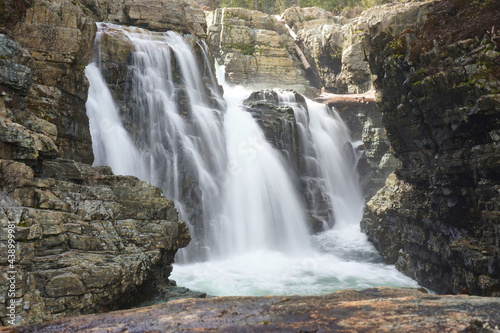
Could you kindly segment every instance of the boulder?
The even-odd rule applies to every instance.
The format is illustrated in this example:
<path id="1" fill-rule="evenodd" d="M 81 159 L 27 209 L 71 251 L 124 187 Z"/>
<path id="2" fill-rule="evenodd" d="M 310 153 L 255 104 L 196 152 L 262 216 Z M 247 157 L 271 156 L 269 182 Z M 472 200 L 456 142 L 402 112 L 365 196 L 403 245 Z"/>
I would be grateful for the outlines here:
<path id="1" fill-rule="evenodd" d="M 131 176 L 114 176 L 108 167 L 93 167 L 73 161 L 56 159 L 45 162 L 34 171 L 25 164 L 0 159 L 0 237 L 2 250 L 0 256 L 0 279 L 7 279 L 9 271 L 15 271 L 15 295 L 7 296 L 8 283 L 2 283 L 0 306 L 8 306 L 13 299 L 16 307 L 16 324 L 39 322 L 87 313 L 100 312 L 138 303 L 158 292 L 157 285 L 167 284 L 175 253 L 179 248 L 187 246 L 190 239 L 188 230 L 184 222 L 179 221 L 172 201 L 166 199 L 160 190 Z M 6 247 L 9 229 L 14 230 L 15 250 L 14 264 L 8 260 Z M 6 312 L 2 312 L 0 320 L 5 326 L 10 320 Z"/>

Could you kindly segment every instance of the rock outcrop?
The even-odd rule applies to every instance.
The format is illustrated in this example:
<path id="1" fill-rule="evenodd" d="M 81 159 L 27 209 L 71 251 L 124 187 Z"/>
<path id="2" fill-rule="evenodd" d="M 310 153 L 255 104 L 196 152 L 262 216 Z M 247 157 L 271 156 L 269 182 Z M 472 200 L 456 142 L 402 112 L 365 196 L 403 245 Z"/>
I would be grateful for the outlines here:
<path id="1" fill-rule="evenodd" d="M 353 332 L 394 332 L 498 332 L 500 325 L 500 317 L 497 310 L 500 305 L 500 299 L 463 296 L 443 296 L 429 295 L 414 289 L 373 288 L 360 291 L 342 291 L 325 296 L 289 297 L 280 296 L 264 297 L 221 297 L 210 299 L 190 299 L 175 301 L 149 307 L 106 314 L 65 319 L 39 325 L 0 329 L 0 332 L 38 332 L 71 331 L 88 332 L 92 331 L 121 332 L 125 331 L 134 332 L 195 331 L 213 330 L 226 332 L 287 331 L 313 332 L 318 331 Z"/>
<path id="2" fill-rule="evenodd" d="M 407 2 L 405 3 L 392 3 L 371 8 L 363 12 L 359 17 L 349 20 L 342 16 L 336 16 L 325 10 L 314 7 L 307 8 L 291 7 L 284 12 L 283 19 L 297 36 L 307 57 L 317 70 L 323 87 L 328 91 L 336 93 L 362 93 L 373 89 L 373 77 L 370 71 L 363 39 L 367 36 L 373 35 L 390 26 L 394 33 L 398 33 L 409 24 L 422 19 L 426 10 L 427 4 L 423 2 Z"/>
<path id="3" fill-rule="evenodd" d="M 93 158 L 88 121 L 85 110 L 88 84 L 84 74 L 84 68 L 88 62 L 96 30 L 94 22 L 80 6 L 68 1 L 55 2 L 43 0 L 36 0 L 15 26 L 10 27 L 10 32 L 18 44 L 13 44 L 2 38 L 6 49 L 10 48 L 15 57 L 2 62 L 11 62 L 9 73 L 23 79 L 16 85 L 6 83 L 7 87 L 12 88 L 16 96 L 10 91 L 4 90 L 4 103 L 6 107 L 8 120 L 18 124 L 17 128 L 24 127 L 22 137 L 26 138 L 30 136 L 43 144 L 31 144 L 31 151 L 34 146 L 39 153 L 51 156 L 55 154 L 60 157 L 73 159 L 91 164 Z M 27 160 L 36 160 L 39 155 L 33 151 L 23 157 L 20 150 L 29 148 L 17 139 L 22 140 L 20 136 L 16 139 L 12 139 L 6 151 L 11 151 L 11 158 Z"/>
<path id="4" fill-rule="evenodd" d="M 115 0 L 111 1 L 105 0 L 84 0 L 80 3 L 92 12 L 97 21 L 114 23 L 124 25 L 131 25 L 140 27 L 155 31 L 166 31 L 170 30 L 195 35 L 199 37 L 206 37 L 206 27 L 205 14 L 201 8 L 189 1 L 179 0 Z"/>
<path id="5" fill-rule="evenodd" d="M 373 74 L 377 75 L 378 104 L 383 114 L 383 123 L 395 155 L 403 163 L 388 180 L 385 187 L 368 204 L 362 227 L 387 260 L 423 285 L 440 293 L 465 293 L 500 296 L 500 204 L 499 185 L 500 147 L 498 131 L 500 124 L 499 44 L 491 26 L 500 26 L 498 1 L 483 6 L 447 1 L 435 3 L 425 24 L 417 24 L 397 34 L 389 27 L 365 42 L 370 50 L 370 64 Z"/>
<path id="6" fill-rule="evenodd" d="M 297 36 L 302 49 L 317 73 L 324 89 L 329 92 L 354 94 L 367 92 L 374 89 L 373 80 L 377 77 L 370 72 L 367 56 L 369 52 L 363 41 L 389 26 L 396 34 L 404 29 L 407 24 L 422 20 L 428 4 L 421 2 L 393 3 L 371 8 L 362 13 L 359 17 L 349 20 L 342 16 L 335 16 L 325 10 L 313 7 L 309 8 L 291 7 L 284 12 L 283 19 Z M 385 180 L 398 164 L 397 160 L 390 152 L 390 145 L 381 121 L 381 113 L 374 104 L 347 105 L 341 104 L 329 104 L 336 107 L 343 119 L 348 125 L 355 140 L 361 140 L 365 149 L 365 155 L 359 163 L 359 170 L 366 198 L 371 198 L 384 184 Z"/>
<path id="7" fill-rule="evenodd" d="M 225 66 L 227 82 L 231 84 L 243 84 L 248 87 L 257 89 L 278 87 L 291 89 L 310 94 L 316 91 L 306 77 L 305 69 L 296 55 L 295 44 L 284 24 L 273 16 L 262 13 L 241 8 L 222 8 L 214 11 L 207 16 L 208 28 L 208 44 L 213 51 L 216 58 L 220 64 Z"/>
<path id="8" fill-rule="evenodd" d="M 108 167 L 94 167 L 68 160 L 45 160 L 35 171 L 26 165 L 15 161 L 0 160 L 0 215 L 1 225 L 0 278 L 2 282 L 0 292 L 1 322 L 7 325 L 11 319 L 6 308 L 11 303 L 11 299 L 15 300 L 15 324 L 46 321 L 57 318 L 108 310 L 139 301 L 141 296 L 138 290 L 151 292 L 158 283 L 165 283 L 171 270 L 173 258 L 178 248 L 186 246 L 190 238 L 185 224 L 177 220 L 177 213 L 172 202 L 164 197 L 160 190 L 131 176 L 114 176 Z M 10 231 L 13 231 L 15 260 L 11 261 L 7 249 Z M 14 283 L 15 295 L 8 296 L 9 284 Z"/>

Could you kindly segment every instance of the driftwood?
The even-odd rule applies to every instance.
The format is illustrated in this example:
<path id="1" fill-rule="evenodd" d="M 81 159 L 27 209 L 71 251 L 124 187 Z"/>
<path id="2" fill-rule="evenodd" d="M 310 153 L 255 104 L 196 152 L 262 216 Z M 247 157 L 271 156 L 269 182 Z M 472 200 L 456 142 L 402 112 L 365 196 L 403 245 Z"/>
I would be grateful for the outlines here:
<path id="1" fill-rule="evenodd" d="M 361 103 L 366 104 L 375 102 L 375 93 L 371 91 L 366 93 L 360 94 L 335 94 L 323 92 L 323 93 L 314 99 L 317 101 L 326 104 L 350 104 Z"/>

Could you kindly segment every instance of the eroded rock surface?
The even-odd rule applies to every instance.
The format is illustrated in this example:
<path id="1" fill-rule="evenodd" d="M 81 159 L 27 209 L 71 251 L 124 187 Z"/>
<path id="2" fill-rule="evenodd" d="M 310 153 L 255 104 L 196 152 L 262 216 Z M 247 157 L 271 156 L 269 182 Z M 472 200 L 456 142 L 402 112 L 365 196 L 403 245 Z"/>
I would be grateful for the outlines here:
<path id="1" fill-rule="evenodd" d="M 24 65 L 25 81 L 16 83 L 19 87 L 6 84 L 19 93 L 20 97 L 15 96 L 9 91 L 5 90 L 3 99 L 8 110 L 7 118 L 31 131 L 39 134 L 40 140 L 44 141 L 45 150 L 60 157 L 73 159 L 91 164 L 93 158 L 88 121 L 85 111 L 88 84 L 84 74 L 84 67 L 88 64 L 96 29 L 94 22 L 76 2 L 35 0 L 25 13 L 16 25 L 11 27 L 12 36 L 19 45 L 15 47 L 17 56 L 11 60 L 19 72 Z M 27 157 L 14 156 L 11 158 L 36 159 L 36 152 Z M 53 147 L 49 140 L 40 136 L 46 135 L 58 147 Z"/>
<path id="2" fill-rule="evenodd" d="M 373 288 L 360 291 L 342 291 L 325 296 L 223 297 L 208 299 L 188 299 L 170 302 L 150 307 L 106 314 L 65 319 L 44 324 L 0 330 L 4 332 L 48 332 L 61 331 L 152 332 L 210 330 L 221 332 L 288 331 L 308 331 L 363 332 L 367 331 L 388 332 L 497 332 L 500 326 L 500 317 L 497 310 L 500 305 L 500 299 L 463 296 L 443 296 L 429 295 L 414 289 Z"/>

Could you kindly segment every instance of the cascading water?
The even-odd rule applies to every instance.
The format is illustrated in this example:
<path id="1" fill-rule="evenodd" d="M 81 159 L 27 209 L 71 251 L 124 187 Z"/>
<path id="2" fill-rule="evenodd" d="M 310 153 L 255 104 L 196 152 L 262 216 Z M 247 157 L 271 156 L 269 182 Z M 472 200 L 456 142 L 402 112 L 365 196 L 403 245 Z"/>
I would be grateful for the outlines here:
<path id="1" fill-rule="evenodd" d="M 91 85 L 87 107 L 92 129 L 96 162 L 110 165 L 116 173 L 133 174 L 162 188 L 166 196 L 174 200 L 182 218 L 189 223 L 193 239 L 192 244 L 180 253 L 172 275 L 180 285 L 218 295 L 315 294 L 346 288 L 359 288 L 382 285 L 413 286 L 417 284 L 381 262 L 375 251 L 359 231 L 363 200 L 356 178 L 356 153 L 349 142 L 349 132 L 336 113 L 312 101 L 300 106 L 287 92 L 279 92 L 281 104 L 293 107 L 299 130 L 300 146 L 305 171 L 296 179 L 288 160 L 267 141 L 261 129 L 251 115 L 241 108 L 242 101 L 250 94 L 242 88 L 225 86 L 225 100 L 218 95 L 218 87 L 208 62 L 206 45 L 191 40 L 190 44 L 174 32 L 152 33 L 136 28 L 128 28 L 107 24 L 99 24 L 99 36 L 105 33 L 127 39 L 133 46 L 128 76 L 130 84 L 120 104 L 122 120 L 96 65 L 88 65 L 86 73 Z M 319 196 L 327 205 L 328 217 L 322 217 L 326 228 L 335 227 L 316 236 L 309 236 L 306 228 L 307 210 L 320 217 L 319 205 L 314 199 Z M 304 203 L 298 190 L 313 191 L 308 204 Z M 113 127 L 121 136 L 118 142 L 115 136 L 105 131 Z M 199 71 L 200 64 L 204 64 L 205 75 Z M 105 119 L 107 128 L 99 128 Z"/>

